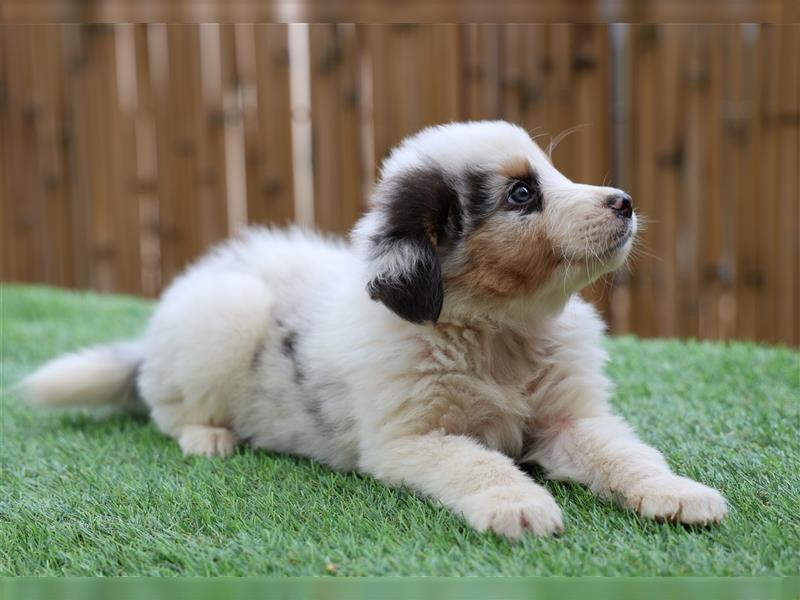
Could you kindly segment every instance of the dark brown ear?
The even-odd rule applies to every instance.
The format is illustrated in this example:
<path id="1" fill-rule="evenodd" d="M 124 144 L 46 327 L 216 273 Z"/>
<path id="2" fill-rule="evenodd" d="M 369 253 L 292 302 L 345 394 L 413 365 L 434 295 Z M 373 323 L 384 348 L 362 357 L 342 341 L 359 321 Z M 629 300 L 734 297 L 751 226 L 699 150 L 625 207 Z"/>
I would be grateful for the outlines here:
<path id="1" fill-rule="evenodd" d="M 396 314 L 404 319 L 414 323 L 437 322 L 443 305 L 443 285 L 439 260 L 433 245 L 427 240 L 419 240 L 410 244 L 403 253 L 408 254 L 407 263 L 400 268 L 387 269 L 380 272 L 368 283 L 367 290 L 371 299 L 381 302 Z"/>
<path id="2" fill-rule="evenodd" d="M 378 230 L 371 236 L 372 258 L 376 267 L 374 277 L 366 286 L 371 299 L 381 302 L 402 318 L 414 323 L 437 322 L 443 306 L 444 292 L 440 258 L 441 247 L 460 234 L 461 216 L 458 195 L 439 170 L 415 170 L 381 184 L 376 192 L 376 209 L 380 214 Z"/>

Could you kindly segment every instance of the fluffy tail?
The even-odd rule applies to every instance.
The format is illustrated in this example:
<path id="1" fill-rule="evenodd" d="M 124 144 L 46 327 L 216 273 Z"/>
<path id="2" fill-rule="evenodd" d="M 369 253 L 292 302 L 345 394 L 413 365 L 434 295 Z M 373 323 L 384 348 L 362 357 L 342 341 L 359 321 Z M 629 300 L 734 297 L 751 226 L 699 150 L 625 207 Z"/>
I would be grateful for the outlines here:
<path id="1" fill-rule="evenodd" d="M 132 404 L 137 400 L 136 377 L 143 355 L 140 342 L 123 342 L 91 347 L 53 359 L 20 382 L 18 387 L 24 399 L 30 404 L 37 407 L 60 408 Z"/>

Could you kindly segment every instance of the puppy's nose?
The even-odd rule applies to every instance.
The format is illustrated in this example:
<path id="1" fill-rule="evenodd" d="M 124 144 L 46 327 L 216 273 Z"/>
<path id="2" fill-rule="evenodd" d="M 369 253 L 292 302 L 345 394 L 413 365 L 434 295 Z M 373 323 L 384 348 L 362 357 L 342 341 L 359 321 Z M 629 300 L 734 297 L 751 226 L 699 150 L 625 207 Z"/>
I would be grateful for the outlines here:
<path id="1" fill-rule="evenodd" d="M 624 193 L 619 193 L 609 196 L 606 200 L 606 205 L 613 210 L 620 216 L 624 218 L 630 218 L 633 212 L 632 205 L 632 200 L 630 196 Z"/>

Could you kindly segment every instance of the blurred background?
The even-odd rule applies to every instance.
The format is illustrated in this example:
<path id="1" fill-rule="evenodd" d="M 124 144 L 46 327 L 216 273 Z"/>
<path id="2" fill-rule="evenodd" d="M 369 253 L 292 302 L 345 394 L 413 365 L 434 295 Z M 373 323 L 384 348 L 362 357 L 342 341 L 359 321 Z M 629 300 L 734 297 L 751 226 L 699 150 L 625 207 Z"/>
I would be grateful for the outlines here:
<path id="1" fill-rule="evenodd" d="M 155 297 L 190 260 L 248 223 L 279 224 L 295 222 L 344 235 L 365 207 L 382 157 L 404 136 L 430 124 L 467 119 L 501 118 L 517 122 L 533 133 L 544 148 L 555 138 L 554 164 L 573 180 L 618 186 L 630 192 L 647 225 L 631 265 L 584 292 L 604 312 L 613 333 L 719 339 L 737 338 L 799 346 L 800 334 L 800 26 L 769 24 L 384 24 L 156 24 L 45 24 L 0 26 L 0 224 L 2 279 Z"/>

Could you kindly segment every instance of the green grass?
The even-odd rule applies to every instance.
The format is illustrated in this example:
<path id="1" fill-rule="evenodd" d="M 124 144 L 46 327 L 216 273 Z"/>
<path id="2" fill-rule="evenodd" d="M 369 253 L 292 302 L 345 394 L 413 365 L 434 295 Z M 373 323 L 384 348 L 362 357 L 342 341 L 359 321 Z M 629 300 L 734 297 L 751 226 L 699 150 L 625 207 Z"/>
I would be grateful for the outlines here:
<path id="1" fill-rule="evenodd" d="M 401 490 L 389 490 L 367 476 L 336 473 L 310 461 L 245 449 L 226 461 L 182 457 L 176 444 L 143 419 L 121 414 L 103 419 L 86 412 L 61 415 L 33 412 L 10 393 L 2 393 L 2 431 L 0 519 L 0 574 L 9 575 L 244 575 L 385 575 L 764 575 L 800 573 L 800 414 L 800 355 L 790 350 L 751 345 L 621 339 L 609 340 L 610 373 L 618 385 L 615 407 L 634 424 L 644 439 L 660 448 L 677 471 L 721 489 L 731 503 L 731 516 L 720 526 L 703 529 L 644 521 L 599 499 L 576 485 L 545 481 L 564 511 L 567 531 L 559 538 L 532 538 L 514 545 L 490 534 L 477 534 L 444 508 Z M 4 390 L 42 360 L 84 344 L 136 334 L 145 321 L 151 305 L 139 300 L 7 285 L 2 292 L 2 386 Z"/>

